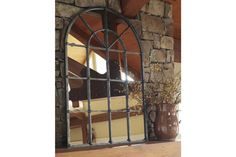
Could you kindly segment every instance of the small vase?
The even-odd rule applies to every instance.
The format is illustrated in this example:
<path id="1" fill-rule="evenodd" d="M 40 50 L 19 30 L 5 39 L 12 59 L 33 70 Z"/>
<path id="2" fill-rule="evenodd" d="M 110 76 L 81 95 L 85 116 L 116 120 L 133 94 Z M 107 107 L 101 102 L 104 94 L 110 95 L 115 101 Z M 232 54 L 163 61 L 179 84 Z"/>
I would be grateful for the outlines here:
<path id="1" fill-rule="evenodd" d="M 158 139 L 161 140 L 175 140 L 176 136 L 177 137 L 179 129 L 178 120 L 176 113 L 177 113 L 176 109 L 176 105 L 170 104 L 165 104 L 163 103 L 158 106 L 156 114 L 155 127 L 155 133 Z"/>

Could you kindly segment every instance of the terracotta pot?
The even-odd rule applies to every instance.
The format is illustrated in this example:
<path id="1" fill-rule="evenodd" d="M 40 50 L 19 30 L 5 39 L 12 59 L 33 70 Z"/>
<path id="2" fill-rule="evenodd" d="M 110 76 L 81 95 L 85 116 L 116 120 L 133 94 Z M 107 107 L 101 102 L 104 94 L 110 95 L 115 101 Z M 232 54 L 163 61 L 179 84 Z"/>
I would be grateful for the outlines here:
<path id="1" fill-rule="evenodd" d="M 176 105 L 170 104 L 160 104 L 157 109 L 156 115 L 155 126 L 155 133 L 159 140 L 174 140 L 178 134 L 179 128 L 178 123 L 178 119 L 176 113 L 177 113 L 176 109 Z"/>

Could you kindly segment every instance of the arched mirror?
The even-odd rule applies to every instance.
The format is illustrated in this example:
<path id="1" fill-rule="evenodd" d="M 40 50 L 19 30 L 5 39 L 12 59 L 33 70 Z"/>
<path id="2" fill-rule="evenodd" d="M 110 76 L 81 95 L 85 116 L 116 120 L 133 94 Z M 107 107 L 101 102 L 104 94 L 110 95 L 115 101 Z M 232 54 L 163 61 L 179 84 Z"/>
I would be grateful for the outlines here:
<path id="1" fill-rule="evenodd" d="M 120 14 L 108 8 L 90 8 L 77 14 L 69 26 L 66 37 L 67 78 L 68 88 L 67 90 L 69 115 L 69 140 L 71 145 L 94 145 L 101 144 L 128 143 L 146 139 L 145 118 L 145 108 L 143 100 L 143 75 L 142 52 L 137 33 L 131 22 Z"/>

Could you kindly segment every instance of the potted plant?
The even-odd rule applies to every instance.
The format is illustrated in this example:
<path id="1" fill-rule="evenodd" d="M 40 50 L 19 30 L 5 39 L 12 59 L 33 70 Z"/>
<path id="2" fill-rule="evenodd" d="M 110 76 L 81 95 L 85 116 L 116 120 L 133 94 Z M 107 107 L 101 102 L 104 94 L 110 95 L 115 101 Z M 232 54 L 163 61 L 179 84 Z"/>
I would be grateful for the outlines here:
<path id="1" fill-rule="evenodd" d="M 157 107 L 156 117 L 155 124 L 155 133 L 157 137 L 161 140 L 170 140 L 175 139 L 178 134 L 178 130 L 179 126 L 178 125 L 177 110 L 177 106 L 180 102 L 181 98 L 180 81 L 181 81 L 180 74 L 181 73 L 179 73 L 172 78 L 168 78 L 166 79 L 162 82 L 156 82 L 161 85 L 162 85 L 162 89 L 159 92 L 159 96 L 157 97 L 161 100 Z"/>
<path id="2" fill-rule="evenodd" d="M 147 104 L 156 106 L 156 115 L 154 123 L 154 129 L 156 137 L 160 140 L 171 140 L 175 139 L 178 134 L 178 128 L 177 107 L 181 100 L 181 75 L 182 74 L 178 73 L 173 76 L 166 77 L 164 70 L 164 66 L 156 65 L 152 70 L 157 73 L 161 73 L 161 78 L 157 79 L 146 86 L 145 93 L 145 100 Z M 141 101 L 141 96 L 138 92 L 140 87 L 135 84 L 133 84 L 131 88 L 131 96 L 136 99 L 140 101 Z"/>

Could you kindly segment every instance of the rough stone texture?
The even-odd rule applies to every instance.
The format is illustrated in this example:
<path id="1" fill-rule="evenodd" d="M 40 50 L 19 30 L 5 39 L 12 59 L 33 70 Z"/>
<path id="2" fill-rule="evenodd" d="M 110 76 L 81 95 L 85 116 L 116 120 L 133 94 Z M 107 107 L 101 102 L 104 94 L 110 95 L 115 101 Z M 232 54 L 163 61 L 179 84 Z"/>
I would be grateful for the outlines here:
<path id="1" fill-rule="evenodd" d="M 168 50 L 166 51 L 167 55 L 167 62 L 173 62 L 174 60 L 174 50 Z"/>
<path id="2" fill-rule="evenodd" d="M 75 5 L 81 7 L 89 7 L 102 6 L 106 6 L 106 1 L 104 0 L 75 0 Z"/>
<path id="3" fill-rule="evenodd" d="M 169 64 L 164 64 L 164 68 L 165 70 L 163 72 L 165 76 L 165 77 L 169 78 L 173 78 L 174 76 L 174 63 L 167 63 Z"/>
<path id="4" fill-rule="evenodd" d="M 59 77 L 60 73 L 60 71 L 56 70 L 55 72 L 55 76 L 58 77 Z"/>
<path id="5" fill-rule="evenodd" d="M 148 67 L 149 68 L 144 68 L 144 82 L 146 83 L 150 82 L 150 68 Z"/>
<path id="6" fill-rule="evenodd" d="M 150 52 L 153 47 L 152 44 L 152 43 L 153 42 L 144 40 L 142 41 L 141 42 L 143 48 L 144 54 L 144 65 L 145 67 L 149 66 L 150 63 L 149 58 Z"/>
<path id="7" fill-rule="evenodd" d="M 56 60 L 61 61 L 65 60 L 64 59 L 64 53 L 63 53 L 60 51 L 56 51 L 55 55 L 56 59 Z"/>
<path id="8" fill-rule="evenodd" d="M 66 120 L 67 122 L 66 112 L 65 93 L 63 76 L 60 69 L 62 62 L 56 60 L 55 64 L 56 64 L 55 70 L 56 70 L 56 80 L 55 84 L 56 88 L 55 94 L 56 98 L 55 101 L 55 105 L 56 111 L 55 109 L 56 115 L 56 147 L 59 148 L 63 147 L 67 147 L 67 125 Z"/>
<path id="9" fill-rule="evenodd" d="M 109 5 L 109 9 L 110 8 L 120 13 L 121 13 L 121 11 L 120 0 L 110 0 L 108 1 Z"/>
<path id="10" fill-rule="evenodd" d="M 57 77 L 61 76 L 60 75 L 59 67 L 60 65 L 58 60 L 56 60 L 55 63 L 56 72 L 55 75 Z"/>
<path id="11" fill-rule="evenodd" d="M 56 3 L 56 16 L 65 17 L 71 17 L 75 14 L 79 12 L 81 9 L 75 6 L 65 4 L 61 3 Z"/>
<path id="12" fill-rule="evenodd" d="M 74 2 L 74 0 L 56 0 L 56 2 L 62 2 L 70 4 L 73 4 Z"/>
<path id="13" fill-rule="evenodd" d="M 165 6 L 164 17 L 168 18 L 172 18 L 172 8 L 173 10 L 172 4 L 166 3 L 165 2 Z"/>
<path id="14" fill-rule="evenodd" d="M 58 30 L 56 30 L 55 35 L 55 48 L 56 50 L 60 50 L 60 31 Z"/>
<path id="15" fill-rule="evenodd" d="M 141 38 L 143 39 L 150 40 L 154 40 L 153 33 L 149 32 L 144 32 L 143 30 Z"/>
<path id="16" fill-rule="evenodd" d="M 159 49 L 161 48 L 161 44 L 160 39 L 161 39 L 159 34 L 154 34 L 153 37 L 154 35 L 153 47 Z"/>
<path id="17" fill-rule="evenodd" d="M 156 66 L 159 64 L 150 64 L 151 71 L 150 72 L 150 82 L 152 82 L 161 81 L 161 80 L 163 77 L 163 73 L 162 72 L 153 70 L 155 67 Z M 156 100 L 152 100 L 153 104 L 155 101 Z M 159 90 L 161 89 L 156 89 Z"/>
<path id="18" fill-rule="evenodd" d="M 135 19 L 131 19 L 129 20 L 134 27 L 140 38 L 142 29 L 142 25 L 141 21 Z"/>
<path id="19" fill-rule="evenodd" d="M 173 20 L 170 18 L 164 18 L 164 22 L 166 27 L 165 31 L 165 35 L 168 36 L 169 36 L 173 37 L 174 35 L 174 27 Z"/>
<path id="20" fill-rule="evenodd" d="M 60 66 L 60 72 L 61 76 L 65 76 L 65 71 L 64 67 L 65 67 L 64 63 L 61 63 Z"/>
<path id="21" fill-rule="evenodd" d="M 62 18 L 56 17 L 55 19 L 55 23 L 56 29 L 62 29 L 63 27 L 63 19 Z"/>
<path id="22" fill-rule="evenodd" d="M 62 53 L 62 44 L 61 44 L 63 36 L 64 31 L 67 25 L 63 25 L 63 19 L 61 18 L 56 17 L 55 20 L 55 25 L 56 29 L 55 36 L 55 46 L 56 52 L 55 59 L 56 57 L 55 64 L 55 91 L 55 118 L 56 120 L 55 125 L 56 129 L 55 127 L 56 135 L 55 133 L 56 139 L 56 148 L 65 148 L 68 146 L 67 139 L 67 117 L 66 106 L 65 93 L 66 93 L 64 88 L 65 86 L 65 81 L 63 78 L 65 77 L 65 73 L 64 68 L 65 67 L 64 62 L 64 53 Z M 64 4 L 55 6 L 60 6 L 65 5 L 67 4 Z M 61 15 L 66 15 L 67 17 L 67 14 L 63 14 Z"/>
<path id="23" fill-rule="evenodd" d="M 144 73 L 144 80 L 145 82 L 149 82 L 150 77 L 150 73 Z"/>
<path id="24" fill-rule="evenodd" d="M 164 36 L 161 38 L 161 48 L 165 49 L 169 49 L 173 50 L 174 46 L 174 39 L 172 37 Z"/>
<path id="25" fill-rule="evenodd" d="M 58 88 L 62 88 L 63 86 L 62 87 L 62 82 L 58 81 L 56 83 L 56 87 Z"/>
<path id="26" fill-rule="evenodd" d="M 168 63 L 163 65 L 164 69 L 163 67 L 164 71 L 173 69 L 174 67 L 174 63 Z"/>
<path id="27" fill-rule="evenodd" d="M 153 16 L 144 14 L 143 12 L 141 15 L 142 26 L 142 30 L 145 31 L 146 31 L 162 34 L 166 33 L 165 32 L 165 27 L 164 23 L 160 17 Z"/>
<path id="28" fill-rule="evenodd" d="M 161 77 L 158 77 L 158 73 L 153 71 L 151 71 L 150 76 L 150 82 L 154 82 L 160 79 L 157 79 Z"/>
<path id="29" fill-rule="evenodd" d="M 142 9 L 142 11 L 143 11 L 150 14 L 162 17 L 164 16 L 165 5 L 163 1 L 157 0 L 150 0 L 150 2 L 145 5 Z"/>
<path id="30" fill-rule="evenodd" d="M 165 50 L 160 49 L 162 50 L 154 49 L 151 51 L 151 55 L 150 58 L 151 62 L 156 62 L 154 63 L 158 62 L 161 63 L 165 62 L 166 58 L 166 54 Z"/>

